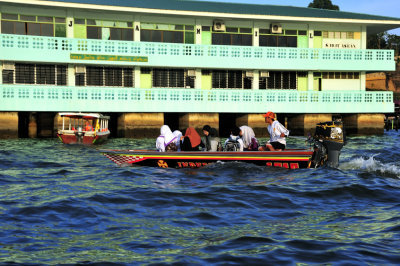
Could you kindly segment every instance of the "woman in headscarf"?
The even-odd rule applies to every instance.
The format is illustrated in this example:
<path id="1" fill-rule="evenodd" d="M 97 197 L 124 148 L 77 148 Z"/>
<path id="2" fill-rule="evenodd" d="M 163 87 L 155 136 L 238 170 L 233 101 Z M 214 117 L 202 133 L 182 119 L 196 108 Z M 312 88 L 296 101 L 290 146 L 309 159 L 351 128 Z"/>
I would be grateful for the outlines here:
<path id="1" fill-rule="evenodd" d="M 181 137 L 181 140 L 180 147 L 182 151 L 198 151 L 201 143 L 201 138 L 200 136 L 193 127 L 189 127 L 186 131 L 184 136 Z"/>
<path id="2" fill-rule="evenodd" d="M 252 128 L 248 126 L 241 126 L 240 129 L 240 135 L 243 141 L 244 145 L 244 150 L 251 151 L 253 150 L 256 151 L 258 150 L 258 145 L 259 147 L 258 141 L 255 137 L 255 134 Z"/>
<path id="3" fill-rule="evenodd" d="M 183 135 L 181 131 L 177 130 L 176 130 L 173 132 L 171 133 L 176 137 L 176 141 L 177 151 L 181 151 L 180 144 L 180 140 L 182 136 Z"/>
<path id="4" fill-rule="evenodd" d="M 160 136 L 156 139 L 156 149 L 161 152 L 165 152 L 168 145 L 177 140 L 177 137 L 173 135 L 168 125 L 163 125 L 161 128 Z"/>

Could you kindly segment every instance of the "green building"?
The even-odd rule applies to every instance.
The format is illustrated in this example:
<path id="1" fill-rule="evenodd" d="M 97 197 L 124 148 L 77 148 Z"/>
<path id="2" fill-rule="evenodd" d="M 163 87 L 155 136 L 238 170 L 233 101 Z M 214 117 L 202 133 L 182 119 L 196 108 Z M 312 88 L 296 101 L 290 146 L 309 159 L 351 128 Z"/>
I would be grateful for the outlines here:
<path id="1" fill-rule="evenodd" d="M 385 91 L 365 91 L 366 71 L 395 71 L 394 51 L 366 49 L 367 35 L 400 27 L 400 19 L 371 15 L 297 7 L 171 0 L 55 0 L 0 0 L 1 25 L 0 40 L 0 136 L 41 136 L 52 135 L 59 122 L 57 113 L 63 111 L 102 112 L 112 116 L 112 130 L 116 136 L 157 136 L 161 124 L 170 124 L 173 128 L 200 127 L 207 123 L 222 130 L 232 125 L 249 125 L 259 132 L 266 129 L 261 113 L 271 110 L 278 114 L 279 121 L 285 120 L 292 131 L 301 134 L 306 133 L 314 124 L 340 115 L 351 132 L 383 132 L 384 113 L 394 112 L 393 93 Z"/>

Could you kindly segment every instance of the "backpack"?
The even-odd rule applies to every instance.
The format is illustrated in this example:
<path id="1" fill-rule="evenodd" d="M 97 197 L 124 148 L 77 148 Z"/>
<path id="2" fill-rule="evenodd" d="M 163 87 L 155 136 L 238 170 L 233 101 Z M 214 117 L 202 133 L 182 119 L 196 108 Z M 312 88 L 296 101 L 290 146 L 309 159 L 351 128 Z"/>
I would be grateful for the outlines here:
<path id="1" fill-rule="evenodd" d="M 224 151 L 239 151 L 240 149 L 240 144 L 237 139 L 239 138 L 233 139 L 230 137 L 227 142 L 226 142 Z"/>

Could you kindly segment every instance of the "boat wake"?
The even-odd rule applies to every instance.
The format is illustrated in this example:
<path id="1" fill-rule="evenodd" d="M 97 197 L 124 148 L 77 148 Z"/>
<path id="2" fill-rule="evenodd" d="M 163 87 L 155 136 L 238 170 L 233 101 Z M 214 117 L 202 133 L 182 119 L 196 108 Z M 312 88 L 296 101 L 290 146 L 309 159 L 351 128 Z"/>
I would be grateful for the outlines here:
<path id="1" fill-rule="evenodd" d="M 377 174 L 381 176 L 388 177 L 395 177 L 400 178 L 400 165 L 395 163 L 383 163 L 374 158 L 378 155 L 376 155 L 369 157 L 359 157 L 351 159 L 350 161 L 341 163 L 339 168 L 342 170 L 360 170 Z"/>

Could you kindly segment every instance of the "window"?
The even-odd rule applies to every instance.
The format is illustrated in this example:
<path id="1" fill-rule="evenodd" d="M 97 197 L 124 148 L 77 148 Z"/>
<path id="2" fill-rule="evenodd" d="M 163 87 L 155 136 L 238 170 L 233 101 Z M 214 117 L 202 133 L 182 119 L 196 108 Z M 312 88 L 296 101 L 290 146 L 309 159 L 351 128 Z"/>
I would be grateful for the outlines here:
<path id="1" fill-rule="evenodd" d="M 322 72 L 322 75 L 323 79 L 359 79 L 359 72 Z M 318 72 L 315 72 L 314 75 L 315 76 Z"/>
<path id="2" fill-rule="evenodd" d="M 75 81 L 76 86 L 96 86 L 119 87 L 134 87 L 134 77 L 132 68 L 105 67 L 101 67 L 87 66 L 86 69 L 86 73 L 75 73 Z"/>
<path id="3" fill-rule="evenodd" d="M 15 64 L 16 73 L 15 78 L 16 80 L 14 81 L 18 84 L 33 84 L 35 83 L 34 74 L 34 65 L 32 64 Z"/>
<path id="4" fill-rule="evenodd" d="M 321 35 L 321 31 L 315 31 L 314 34 L 314 36 L 323 36 L 323 38 L 336 39 L 354 39 L 354 32 L 339 32 L 327 31 L 323 31 Z"/>
<path id="5" fill-rule="evenodd" d="M 270 30 L 268 29 L 260 29 L 259 32 L 260 32 L 259 41 L 259 46 L 272 47 L 297 47 L 297 36 L 300 35 L 307 35 L 307 31 L 290 30 L 286 30 L 281 34 L 271 34 Z"/>
<path id="6" fill-rule="evenodd" d="M 245 76 L 243 71 L 239 71 L 231 70 L 233 71 L 219 70 L 213 70 L 212 73 L 212 88 L 223 89 L 251 89 L 252 87 L 252 79 Z"/>
<path id="7" fill-rule="evenodd" d="M 104 67 L 105 77 L 105 86 L 122 86 L 122 68 L 114 68 L 106 67 L 105 69 Z"/>
<path id="8" fill-rule="evenodd" d="M 183 69 L 153 69 L 153 87 L 174 88 L 182 88 L 189 87 L 194 88 L 194 80 L 193 83 L 190 77 L 185 77 L 185 70 Z"/>
<path id="9" fill-rule="evenodd" d="M 55 66 L 53 65 L 37 65 L 36 68 L 36 84 L 50 84 L 54 85 L 55 83 Z"/>
<path id="10" fill-rule="evenodd" d="M 141 41 L 150 42 L 155 42 L 178 43 L 187 43 L 192 44 L 195 42 L 194 33 L 194 25 L 177 25 L 163 24 L 159 24 L 141 23 Z"/>
<path id="11" fill-rule="evenodd" d="M 12 70 L 3 70 L 2 74 L 3 84 L 14 84 L 14 71 Z"/>
<path id="12" fill-rule="evenodd" d="M 252 46 L 252 35 L 250 34 L 243 34 L 225 33 L 213 32 L 212 35 L 212 44 L 215 45 L 233 45 L 248 46 Z"/>
<path id="13" fill-rule="evenodd" d="M 57 77 L 56 75 L 57 85 L 67 85 L 67 67 L 63 65 L 57 65 L 56 69 Z"/>
<path id="14" fill-rule="evenodd" d="M 57 18 L 45 16 L 34 16 L 11 14 L 2 14 L 1 29 L 2 33 L 11 34 L 27 35 L 57 37 L 66 37 L 66 29 L 65 18 Z"/>
<path id="15" fill-rule="evenodd" d="M 297 78 L 305 75 L 307 74 L 303 72 L 285 71 L 287 72 L 274 71 L 270 71 L 269 73 L 269 77 L 260 77 L 259 82 L 259 89 L 297 89 Z"/>
<path id="16" fill-rule="evenodd" d="M 87 85 L 90 86 L 104 86 L 103 69 L 103 67 L 98 67 L 88 66 L 86 67 L 86 71 Z"/>
<path id="17" fill-rule="evenodd" d="M 56 85 L 65 86 L 67 83 L 67 67 L 64 65 L 57 65 L 35 64 L 25 64 L 15 63 L 15 84 L 35 84 Z M 14 84 L 14 71 L 10 70 L 3 70 L 3 83 L 10 84 Z"/>

